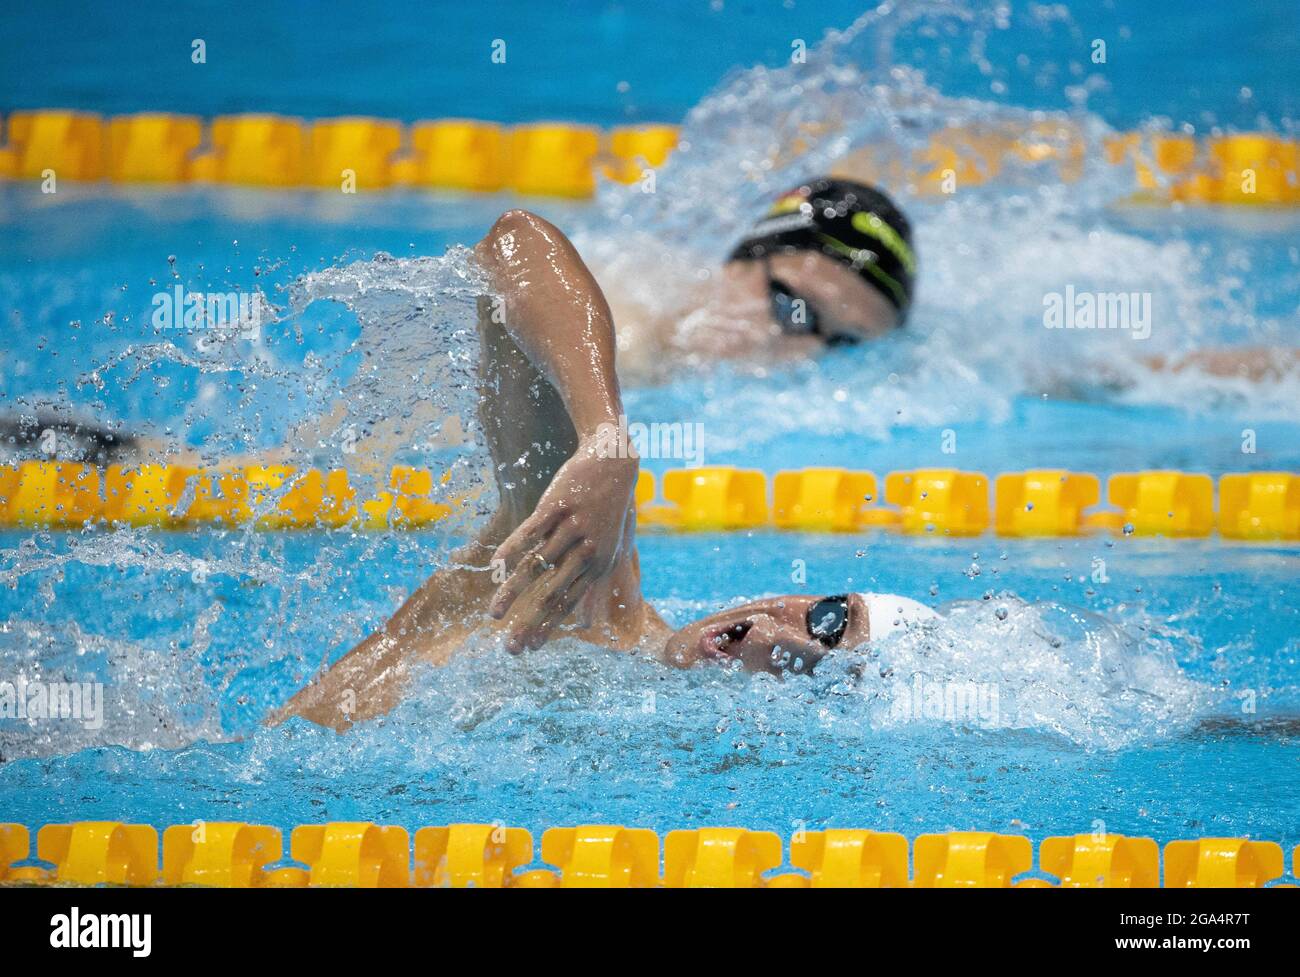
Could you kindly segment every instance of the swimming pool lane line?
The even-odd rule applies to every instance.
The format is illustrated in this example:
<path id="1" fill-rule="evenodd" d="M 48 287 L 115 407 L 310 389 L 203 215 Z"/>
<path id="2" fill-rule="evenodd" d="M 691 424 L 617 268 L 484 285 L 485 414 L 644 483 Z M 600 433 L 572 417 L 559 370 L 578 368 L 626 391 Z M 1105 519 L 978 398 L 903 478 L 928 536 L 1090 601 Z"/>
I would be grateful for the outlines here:
<path id="1" fill-rule="evenodd" d="M 993 479 L 980 472 L 935 468 L 890 472 L 884 479 L 883 504 L 875 474 L 835 467 L 779 471 L 770 479 L 761 471 L 722 466 L 669 469 L 658 486 L 653 473 L 641 470 L 636 487 L 638 522 L 644 527 L 684 531 L 733 531 L 768 527 L 803 532 L 864 532 L 880 529 L 916 535 L 977 536 L 989 531 L 1008 537 L 1069 537 L 1103 530 L 1119 536 L 1206 537 L 1213 532 L 1233 540 L 1300 540 L 1300 474 L 1282 471 L 1221 474 L 1215 510 L 1215 481 L 1210 475 L 1175 471 L 1116 473 L 1107 478 L 1107 509 L 1101 509 L 1101 479 L 1093 474 L 1053 468 L 1002 474 Z M 360 530 L 419 529 L 451 516 L 464 501 L 440 497 L 433 471 L 394 465 L 368 498 L 360 496 L 349 472 L 280 465 L 196 466 L 151 464 L 96 466 L 70 461 L 28 461 L 0 467 L 0 528 L 81 529 L 94 526 L 134 525 L 170 529 L 248 525 L 267 530 L 348 528 Z"/>
<path id="2" fill-rule="evenodd" d="M 210 183 L 275 189 L 310 187 L 346 192 L 406 187 L 583 198 L 594 195 L 598 176 L 633 185 L 665 163 L 679 140 L 678 126 L 665 124 L 616 127 L 606 132 L 581 124 L 548 122 L 511 126 L 463 118 L 412 122 L 366 117 L 302 119 L 264 113 L 222 115 L 208 120 L 196 115 L 149 111 L 106 118 L 93 112 L 44 108 L 10 112 L 7 122 L 8 143 L 0 147 L 0 178 L 47 181 L 52 177 L 85 182 L 164 184 Z M 1189 134 L 1127 132 L 1107 136 L 1099 149 L 1107 164 L 1132 166 L 1136 188 L 1133 203 L 1300 206 L 1299 143 L 1268 132 L 1226 134 L 1200 140 Z M 1047 120 L 1016 131 L 946 127 L 914 154 L 909 167 L 894 166 L 889 180 L 911 186 L 920 196 L 938 196 L 955 180 L 969 187 L 995 180 L 1004 162 L 1054 165 L 1063 183 L 1080 176 L 1088 149 L 1081 131 L 1068 120 Z"/>
<path id="3" fill-rule="evenodd" d="M 0 823 L 0 883 L 153 886 L 199 885 L 244 888 L 360 887 L 373 888 L 435 887 L 546 888 L 603 887 L 730 888 L 907 887 L 918 888 L 1153 888 L 1225 888 L 1298 887 L 1284 881 L 1284 853 L 1278 843 L 1240 838 L 1173 840 L 1160 849 L 1155 840 L 1100 833 L 1045 838 L 1039 845 L 1036 872 L 1031 841 L 1023 836 L 970 831 L 920 835 L 910 844 L 902 834 L 856 829 L 794 832 L 786 849 L 775 832 L 720 827 L 668 831 L 662 842 L 653 830 L 607 825 L 549 828 L 542 835 L 540 858 L 549 868 L 530 868 L 539 859 L 529 830 L 495 824 L 460 824 L 416 829 L 413 842 L 405 828 L 356 822 L 297 826 L 291 832 L 287 865 L 280 829 L 243 822 L 197 822 L 164 829 L 160 872 L 157 831 L 151 826 L 98 821 L 45 825 L 38 832 L 34 858 L 26 826 Z M 1291 853 L 1292 878 L 1300 874 L 1300 848 Z"/>

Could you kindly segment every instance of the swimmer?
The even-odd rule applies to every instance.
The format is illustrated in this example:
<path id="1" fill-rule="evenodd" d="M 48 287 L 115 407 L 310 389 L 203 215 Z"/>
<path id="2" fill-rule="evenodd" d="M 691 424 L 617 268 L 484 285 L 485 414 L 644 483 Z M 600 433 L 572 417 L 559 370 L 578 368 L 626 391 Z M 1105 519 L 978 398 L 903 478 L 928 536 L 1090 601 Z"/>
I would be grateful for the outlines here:
<path id="1" fill-rule="evenodd" d="M 935 612 L 907 598 L 871 594 L 795 595 L 750 602 L 673 630 L 642 597 L 637 547 L 634 490 L 640 465 L 629 442 L 618 443 L 623 406 L 615 365 L 615 326 L 603 293 L 574 247 L 558 229 L 536 215 L 516 210 L 503 215 L 474 250 L 507 311 L 503 323 L 494 320 L 492 299 L 480 299 L 481 417 L 499 487 L 499 507 L 477 538 L 416 590 L 386 623 L 326 670 L 270 718 L 275 723 L 296 715 L 337 730 L 387 712 L 399 702 L 414 665 L 443 665 L 484 628 L 501 633 L 510 652 L 536 649 L 562 634 L 619 652 L 648 654 L 679 668 L 707 661 L 734 663 L 750 671 L 809 672 L 833 647 L 856 647 L 908 623 L 933 617 Z M 745 244 L 742 258 L 772 280 L 772 306 L 804 279 L 785 278 L 790 269 L 778 235 L 799 229 L 776 226 Z M 887 327 L 904 313 L 873 286 L 879 319 L 855 318 L 824 299 L 826 337 Z M 841 262 L 836 267 L 857 278 L 840 285 L 868 287 L 860 272 Z M 887 271 L 894 280 L 903 262 L 890 262 Z M 826 234 L 847 235 L 837 222 Z M 866 212 L 849 204 L 845 215 Z"/>
<path id="2" fill-rule="evenodd" d="M 707 368 L 721 359 L 761 363 L 805 359 L 828 347 L 852 345 L 886 336 L 905 323 L 912 303 L 917 264 L 910 223 L 899 207 L 880 189 L 847 178 L 821 177 L 781 193 L 741 240 L 724 252 L 721 268 L 703 275 L 703 281 L 688 283 L 686 275 L 674 277 L 646 296 L 643 289 L 622 289 L 628 269 L 617 265 L 601 270 L 615 287 L 606 291 L 620 326 L 619 346 L 620 366 L 629 376 L 650 377 L 663 372 L 665 362 Z"/>
<path id="3" fill-rule="evenodd" d="M 876 188 L 844 179 L 820 178 L 783 193 L 732 252 L 723 268 L 725 305 L 738 315 L 750 311 L 757 322 L 767 319 L 768 333 L 830 346 L 849 345 L 885 335 L 904 324 L 912 300 L 917 264 L 909 221 L 889 197 Z"/>
<path id="4" fill-rule="evenodd" d="M 841 175 L 813 179 L 780 195 L 727 257 L 716 280 L 687 290 L 673 308 L 656 312 L 630 301 L 616 289 L 608 293 L 621 326 L 620 363 L 633 377 L 661 374 L 664 363 L 707 369 L 722 359 L 765 363 L 809 358 L 829 347 L 856 345 L 891 335 L 906 323 L 914 300 L 918 261 L 911 225 L 901 208 L 881 189 Z M 1279 381 L 1300 368 L 1300 350 L 1274 347 L 1194 349 L 1174 356 L 1142 356 L 1140 365 L 1155 373 L 1191 373 L 1256 382 Z M 1124 388 L 1133 381 L 1129 373 L 1101 360 L 1091 366 L 1101 387 Z M 1060 393 L 1068 379 L 1056 375 L 1049 364 L 1043 374 L 1044 388 Z M 837 173 L 855 172 L 852 159 L 844 161 Z"/>

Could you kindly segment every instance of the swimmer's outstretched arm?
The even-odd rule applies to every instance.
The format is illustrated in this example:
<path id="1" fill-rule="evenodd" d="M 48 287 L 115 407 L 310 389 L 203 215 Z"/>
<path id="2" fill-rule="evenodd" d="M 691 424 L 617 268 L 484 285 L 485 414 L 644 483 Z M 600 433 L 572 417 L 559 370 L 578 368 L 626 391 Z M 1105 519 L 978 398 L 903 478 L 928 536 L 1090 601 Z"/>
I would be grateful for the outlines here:
<path id="1" fill-rule="evenodd" d="M 386 714 L 401 701 L 413 663 L 443 664 L 466 637 L 476 629 L 483 605 L 491 592 L 488 575 L 474 566 L 485 562 L 491 551 L 476 541 L 455 556 L 456 567 L 436 573 L 420 586 L 381 628 L 372 633 L 269 716 L 265 722 L 272 726 L 295 716 L 341 731 L 355 722 Z"/>
<path id="2" fill-rule="evenodd" d="M 1300 375 L 1300 349 L 1255 346 L 1251 347 L 1208 347 L 1179 353 L 1138 356 L 1130 360 L 1114 360 L 1098 357 L 1088 361 L 1089 370 L 1083 378 L 1074 372 L 1057 372 L 1058 364 L 1046 364 L 1040 378 L 1044 390 L 1066 396 L 1089 396 L 1094 387 L 1106 391 L 1122 391 L 1130 388 L 1147 373 L 1172 376 L 1188 375 L 1195 380 L 1206 378 L 1241 381 L 1251 384 L 1273 384 Z"/>
<path id="3" fill-rule="evenodd" d="M 1267 382 L 1280 380 L 1300 369 L 1300 349 L 1280 347 L 1242 347 L 1238 348 L 1213 348 L 1197 350 L 1178 356 L 1154 356 L 1144 359 L 1145 364 L 1153 370 L 1172 373 L 1199 372 L 1209 376 L 1241 379 L 1253 382 Z"/>
<path id="4" fill-rule="evenodd" d="M 297 715 L 337 729 L 389 711 L 399 701 L 412 662 L 444 663 L 490 614 L 507 632 L 507 646 L 514 651 L 542 645 L 559 626 L 572 622 L 584 638 L 617 647 L 634 646 L 644 634 L 666 627 L 642 600 L 635 546 L 634 489 L 639 461 L 620 439 L 622 403 L 614 368 L 614 330 L 609 310 L 596 282 L 564 235 L 542 219 L 519 210 L 503 215 L 475 250 L 498 294 L 480 302 L 483 378 L 481 415 L 500 491 L 501 507 L 478 540 L 454 556 L 454 566 L 427 579 L 382 628 L 365 639 L 270 718 L 273 723 Z"/>

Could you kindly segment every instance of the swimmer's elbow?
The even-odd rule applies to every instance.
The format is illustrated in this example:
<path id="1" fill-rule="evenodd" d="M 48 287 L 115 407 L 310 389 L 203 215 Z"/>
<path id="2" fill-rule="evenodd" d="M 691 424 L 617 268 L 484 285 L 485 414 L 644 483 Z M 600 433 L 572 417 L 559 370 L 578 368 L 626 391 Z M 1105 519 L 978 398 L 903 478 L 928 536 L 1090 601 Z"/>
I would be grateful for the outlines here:
<path id="1" fill-rule="evenodd" d="M 480 258 L 492 265 L 507 265 L 517 258 L 521 250 L 532 241 L 545 236 L 551 225 L 539 216 L 527 210 L 516 208 L 502 213 L 476 248 Z"/>
<path id="2" fill-rule="evenodd" d="M 511 208 L 503 213 L 498 217 L 489 233 L 490 236 L 506 233 L 516 233 L 525 229 L 534 229 L 540 226 L 546 226 L 547 222 L 538 215 L 523 208 Z"/>

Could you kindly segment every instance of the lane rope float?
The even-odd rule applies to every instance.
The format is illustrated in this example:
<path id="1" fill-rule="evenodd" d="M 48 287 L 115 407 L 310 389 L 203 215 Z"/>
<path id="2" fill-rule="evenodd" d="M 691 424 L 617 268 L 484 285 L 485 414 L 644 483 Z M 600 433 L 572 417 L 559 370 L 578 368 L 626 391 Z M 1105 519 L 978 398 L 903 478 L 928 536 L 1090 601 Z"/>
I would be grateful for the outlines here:
<path id="1" fill-rule="evenodd" d="M 1049 469 L 1000 474 L 994 479 L 980 472 L 933 468 L 888 473 L 881 489 L 874 473 L 837 468 L 811 468 L 778 472 L 770 479 L 758 470 L 717 466 L 667 470 L 658 486 L 652 472 L 641 471 L 636 487 L 637 519 L 645 527 L 685 531 L 729 531 L 773 528 L 792 531 L 858 533 L 881 529 L 916 535 L 977 536 L 990 531 L 1006 537 L 1066 537 L 1101 531 L 1123 536 L 1206 537 L 1214 533 L 1238 540 L 1300 540 L 1300 474 L 1286 472 L 1224 473 L 1216 482 L 1210 475 L 1175 471 L 1113 473 L 1106 482 L 1107 508 L 1101 508 L 1102 481 L 1096 474 Z M 30 461 L 0 466 L 0 527 L 62 529 L 125 525 L 171 529 L 249 525 L 268 530 L 348 528 L 358 530 L 421 529 L 454 514 L 467 500 L 440 499 L 433 471 L 396 465 L 373 497 L 361 498 L 348 471 L 266 465 L 201 468 L 183 465 L 96 466 L 70 461 Z"/>
<path id="2" fill-rule="evenodd" d="M 541 837 L 540 860 L 550 868 L 529 868 L 539 856 L 529 830 L 492 824 L 456 824 L 415 830 L 356 821 L 294 826 L 286 854 L 279 828 L 238 822 L 201 822 L 167 827 L 162 834 L 162 859 L 159 867 L 159 835 L 153 826 L 101 821 L 43 825 L 36 834 L 35 852 L 26 826 L 0 823 L 0 882 L 27 884 L 162 886 L 197 885 L 242 888 L 366 887 L 591 888 L 821 888 L 1025 888 L 1076 887 L 1262 888 L 1283 878 L 1285 854 L 1278 843 L 1240 838 L 1206 838 L 1170 841 L 1162 850 L 1153 839 L 1094 833 L 1046 838 L 1039 844 L 1036 875 L 1031 841 L 1025 836 L 973 831 L 918 835 L 911 843 L 902 834 L 855 829 L 797 832 L 786 847 L 776 833 L 721 826 L 669 831 L 662 840 L 653 830 L 610 825 L 548 828 Z M 1300 848 L 1291 853 L 1291 875 L 1300 875 Z"/>
<path id="3" fill-rule="evenodd" d="M 594 194 L 597 174 L 630 185 L 664 164 L 679 141 L 679 127 L 665 123 L 616 127 L 609 130 L 569 122 L 542 122 L 509 126 L 466 118 L 410 122 L 359 116 L 310 120 L 267 113 L 221 115 L 210 119 L 188 114 L 147 112 L 107 117 L 66 108 L 11 111 L 0 150 L 0 178 L 46 181 L 50 178 L 128 184 L 218 184 L 271 188 L 313 187 L 364 191 L 406 187 L 584 198 Z M 1300 206 L 1299 142 L 1274 133 L 1250 132 L 1199 138 L 1186 134 L 1118 132 L 1102 140 L 1100 155 L 1109 165 L 1133 167 L 1139 202 L 1287 206 Z M 1043 121 L 1021 129 L 952 126 L 936 133 L 906 161 L 865 153 L 863 161 L 883 184 L 910 187 L 921 197 L 995 181 L 1007 163 L 1054 165 L 1062 182 L 1079 179 L 1089 152 L 1081 129 L 1067 121 Z"/>

